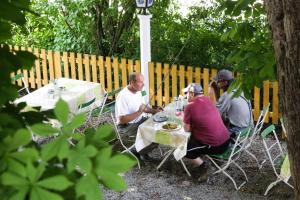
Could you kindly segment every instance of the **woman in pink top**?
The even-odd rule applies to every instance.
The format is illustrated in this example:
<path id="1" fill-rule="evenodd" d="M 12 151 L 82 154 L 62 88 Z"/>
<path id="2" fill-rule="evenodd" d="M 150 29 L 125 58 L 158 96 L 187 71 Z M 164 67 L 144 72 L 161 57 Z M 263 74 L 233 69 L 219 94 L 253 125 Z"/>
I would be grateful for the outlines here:
<path id="1" fill-rule="evenodd" d="M 229 133 L 225 126 L 219 113 L 217 109 L 209 97 L 204 96 L 202 87 L 198 84 L 193 83 L 188 86 L 188 104 L 185 108 L 184 112 L 183 125 L 185 131 L 191 132 L 191 138 L 188 143 L 187 152 L 186 158 L 191 159 L 192 163 L 196 165 L 196 166 L 200 166 L 203 162 L 200 156 L 207 154 L 220 154 L 224 152 L 228 147 L 229 143 Z"/>

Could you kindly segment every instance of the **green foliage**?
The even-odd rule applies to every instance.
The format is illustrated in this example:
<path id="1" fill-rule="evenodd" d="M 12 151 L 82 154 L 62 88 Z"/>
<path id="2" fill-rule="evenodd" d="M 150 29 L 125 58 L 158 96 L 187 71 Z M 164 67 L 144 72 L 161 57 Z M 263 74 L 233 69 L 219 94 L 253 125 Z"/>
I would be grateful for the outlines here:
<path id="1" fill-rule="evenodd" d="M 232 69 L 240 74 L 235 85 L 234 86 L 238 88 L 238 91 L 244 91 L 246 96 L 250 98 L 254 86 L 261 87 L 264 80 L 274 80 L 276 76 L 276 72 L 274 52 L 271 41 L 271 38 L 269 30 L 267 26 L 266 17 L 261 3 L 253 0 L 239 0 L 237 1 L 220 1 L 219 12 L 224 11 L 228 26 L 224 30 L 225 32 L 222 37 L 222 41 L 236 41 L 236 46 L 228 56 L 227 61 L 232 64 Z"/>
<path id="2" fill-rule="evenodd" d="M 132 0 L 113 0 L 110 6 L 107 1 L 101 0 L 97 1 L 83 0 L 61 0 L 49 2 L 45 0 L 34 0 L 32 7 L 36 12 L 41 13 L 38 16 L 30 13 L 26 15 L 28 22 L 25 28 L 14 28 L 14 36 L 10 43 L 16 45 L 32 46 L 61 51 L 69 51 L 95 54 L 99 54 L 103 56 L 113 56 L 124 57 L 134 59 L 140 59 L 140 54 L 139 47 L 140 43 L 139 32 L 139 23 L 137 17 L 139 10 L 135 8 L 135 2 Z M 218 12 L 212 8 L 193 7 L 188 16 L 183 18 L 178 12 L 178 8 L 175 0 L 157 0 L 150 11 L 153 16 L 151 20 L 152 52 L 152 60 L 156 62 L 176 63 L 181 64 L 206 67 L 224 67 L 228 66 L 226 58 L 235 45 L 234 41 L 222 41 L 221 37 L 223 33 L 222 26 L 225 26 Z M 184 45 L 183 50 L 177 59 L 175 59 Z"/>
<path id="3" fill-rule="evenodd" d="M 29 1 L 19 0 L 13 1 L 3 0 L 0 5 L 0 41 L 3 45 L 0 46 L 0 66 L 1 70 L 0 77 L 0 116 L 0 191 L 1 199 L 18 200 L 22 199 L 41 200 L 84 199 L 103 199 L 100 184 L 117 191 L 125 189 L 126 185 L 123 179 L 119 174 L 127 171 L 136 164 L 135 160 L 129 156 L 116 152 L 112 152 L 111 147 L 108 141 L 114 137 L 114 129 L 109 125 L 103 125 L 96 130 L 92 129 L 87 129 L 84 134 L 76 132 L 76 129 L 84 123 L 86 118 L 85 114 L 71 115 L 67 103 L 62 100 L 58 100 L 54 111 L 40 111 L 38 107 L 32 110 L 36 111 L 25 111 L 26 103 L 21 103 L 15 106 L 14 101 L 17 96 L 17 91 L 16 86 L 11 83 L 11 73 L 16 72 L 20 69 L 30 69 L 34 62 L 35 58 L 31 53 L 20 51 L 11 51 L 4 42 L 12 36 L 11 32 L 12 26 L 19 25 L 23 26 L 26 20 L 24 11 L 29 11 Z M 53 137 L 51 141 L 43 145 L 39 145 L 32 140 L 32 134 L 42 137 Z M 41 123 L 50 120 L 48 119 L 57 120 L 61 126 L 54 128 L 49 124 Z M 103 159 L 99 157 L 103 155 Z"/>

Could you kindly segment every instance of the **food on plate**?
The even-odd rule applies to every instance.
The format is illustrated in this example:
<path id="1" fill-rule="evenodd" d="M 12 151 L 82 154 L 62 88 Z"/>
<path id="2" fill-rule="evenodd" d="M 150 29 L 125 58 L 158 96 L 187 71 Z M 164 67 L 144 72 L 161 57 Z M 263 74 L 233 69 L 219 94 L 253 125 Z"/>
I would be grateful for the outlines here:
<path id="1" fill-rule="evenodd" d="M 175 123 L 167 123 L 163 125 L 162 128 L 168 130 L 172 130 L 177 129 L 178 125 Z"/>

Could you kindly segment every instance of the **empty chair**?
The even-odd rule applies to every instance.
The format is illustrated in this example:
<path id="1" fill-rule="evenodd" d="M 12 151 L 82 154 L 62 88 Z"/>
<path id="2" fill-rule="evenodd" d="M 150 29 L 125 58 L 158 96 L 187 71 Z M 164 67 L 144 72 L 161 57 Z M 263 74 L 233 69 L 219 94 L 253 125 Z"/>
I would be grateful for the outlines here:
<path id="1" fill-rule="evenodd" d="M 273 187 L 278 183 L 282 181 L 283 182 L 292 188 L 294 187 L 289 183 L 288 182 L 291 175 L 290 170 L 290 166 L 288 156 L 284 154 L 280 143 L 277 136 L 274 125 L 272 125 L 268 127 L 261 133 L 262 139 L 263 137 L 263 142 L 266 152 L 266 153 L 271 164 L 273 170 L 277 178 L 274 182 L 270 183 L 265 192 L 264 195 L 268 195 L 267 194 L 272 187 Z M 273 137 L 275 142 L 267 142 L 266 140 L 269 135 L 270 137 L 270 133 Z M 276 169 L 276 163 L 281 163 L 279 162 L 283 160 L 282 164 L 279 167 L 280 171 Z"/>

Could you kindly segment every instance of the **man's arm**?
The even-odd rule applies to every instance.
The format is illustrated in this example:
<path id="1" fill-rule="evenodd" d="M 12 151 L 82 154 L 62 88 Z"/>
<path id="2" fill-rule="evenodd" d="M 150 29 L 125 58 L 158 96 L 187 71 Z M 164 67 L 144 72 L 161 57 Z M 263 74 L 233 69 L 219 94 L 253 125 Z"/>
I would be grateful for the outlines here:
<path id="1" fill-rule="evenodd" d="M 135 119 L 139 117 L 147 108 L 143 103 L 139 108 L 139 110 L 133 113 L 127 115 L 121 116 L 119 117 L 120 123 L 121 124 L 126 124 Z"/>
<path id="2" fill-rule="evenodd" d="M 187 124 L 183 122 L 183 125 L 184 131 L 188 132 L 192 131 L 191 130 L 190 124 Z"/>

